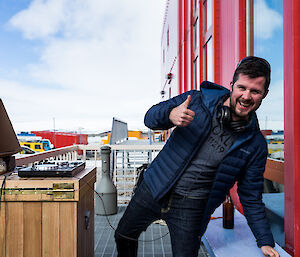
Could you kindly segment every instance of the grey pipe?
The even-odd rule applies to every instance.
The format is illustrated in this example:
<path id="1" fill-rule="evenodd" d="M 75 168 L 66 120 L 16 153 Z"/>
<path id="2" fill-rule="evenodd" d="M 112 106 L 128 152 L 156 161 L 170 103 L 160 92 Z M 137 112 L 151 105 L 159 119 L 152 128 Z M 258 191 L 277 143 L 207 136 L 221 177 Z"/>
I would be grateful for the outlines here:
<path id="1" fill-rule="evenodd" d="M 117 190 L 110 177 L 110 158 L 111 148 L 108 146 L 101 147 L 102 170 L 102 176 L 100 181 L 96 183 L 96 187 L 95 189 L 98 194 L 95 193 L 95 213 L 98 215 L 109 215 L 116 214 L 117 212 Z"/>

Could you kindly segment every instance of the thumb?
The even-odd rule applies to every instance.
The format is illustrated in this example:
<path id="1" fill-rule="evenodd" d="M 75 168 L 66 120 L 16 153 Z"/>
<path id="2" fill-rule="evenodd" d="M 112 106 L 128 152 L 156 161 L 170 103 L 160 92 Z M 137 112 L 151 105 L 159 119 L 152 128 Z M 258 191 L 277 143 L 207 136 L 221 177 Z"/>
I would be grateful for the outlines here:
<path id="1" fill-rule="evenodd" d="M 183 106 L 187 108 L 190 103 L 192 99 L 191 95 L 188 95 L 187 100 L 186 98 L 185 102 L 182 103 Z"/>

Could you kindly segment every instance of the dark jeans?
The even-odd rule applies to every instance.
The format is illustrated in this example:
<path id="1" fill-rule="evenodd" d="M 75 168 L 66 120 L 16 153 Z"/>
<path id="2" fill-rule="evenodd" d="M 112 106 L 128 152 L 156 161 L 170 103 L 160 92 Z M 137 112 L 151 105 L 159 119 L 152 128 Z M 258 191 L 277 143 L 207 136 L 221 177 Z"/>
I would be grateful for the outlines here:
<path id="1" fill-rule="evenodd" d="M 132 199 L 119 223 L 118 227 L 115 233 L 115 237 L 118 253 L 118 257 L 133 257 L 137 256 L 138 244 L 138 239 L 141 233 L 146 230 L 149 225 L 154 221 L 158 219 L 162 219 L 166 221 L 169 229 L 171 240 L 173 256 L 176 257 L 194 257 L 198 256 L 198 252 L 200 245 L 199 231 L 201 218 L 205 208 L 206 200 L 192 199 L 183 197 L 176 194 L 170 193 L 158 202 L 154 200 L 145 182 L 142 183 Z M 135 240 L 127 238 L 126 237 L 134 238 Z"/>

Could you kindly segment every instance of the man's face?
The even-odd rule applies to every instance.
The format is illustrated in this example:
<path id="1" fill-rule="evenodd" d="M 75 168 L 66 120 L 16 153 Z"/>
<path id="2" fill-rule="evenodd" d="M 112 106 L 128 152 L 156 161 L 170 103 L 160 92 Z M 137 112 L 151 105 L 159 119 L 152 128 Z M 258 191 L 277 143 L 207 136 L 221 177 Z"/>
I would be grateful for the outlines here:
<path id="1" fill-rule="evenodd" d="M 266 80 L 264 77 L 250 78 L 248 75 L 240 74 L 237 81 L 232 85 L 232 90 L 230 98 L 228 104 L 228 101 L 225 102 L 226 105 L 229 105 L 232 111 L 232 120 L 248 119 L 250 113 L 258 109 L 261 103 L 263 98 L 267 95 L 268 91 L 265 91 L 264 85 Z"/>

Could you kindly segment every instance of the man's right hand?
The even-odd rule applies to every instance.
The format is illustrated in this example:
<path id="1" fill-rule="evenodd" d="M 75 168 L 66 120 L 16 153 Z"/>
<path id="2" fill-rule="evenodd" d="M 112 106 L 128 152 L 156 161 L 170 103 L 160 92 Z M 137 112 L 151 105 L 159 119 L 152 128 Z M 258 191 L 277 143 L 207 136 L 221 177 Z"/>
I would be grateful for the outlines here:
<path id="1" fill-rule="evenodd" d="M 183 127 L 187 126 L 193 121 L 195 114 L 195 112 L 187 108 L 190 103 L 192 98 L 191 99 L 191 95 L 188 95 L 187 99 L 180 105 L 172 109 L 172 110 L 170 113 L 169 118 L 172 123 L 177 126 Z"/>

